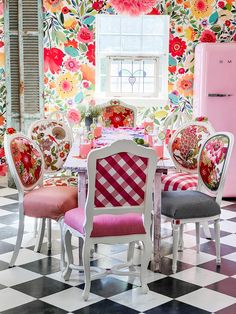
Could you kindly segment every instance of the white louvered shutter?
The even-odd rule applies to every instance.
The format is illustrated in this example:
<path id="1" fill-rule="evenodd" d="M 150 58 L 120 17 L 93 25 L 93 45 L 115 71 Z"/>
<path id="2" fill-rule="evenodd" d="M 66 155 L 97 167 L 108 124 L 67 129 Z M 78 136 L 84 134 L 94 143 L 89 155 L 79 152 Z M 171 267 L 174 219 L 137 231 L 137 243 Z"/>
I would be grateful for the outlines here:
<path id="1" fill-rule="evenodd" d="M 5 3 L 5 23 L 6 45 L 6 62 L 7 66 L 6 70 L 7 94 L 7 122 L 9 126 L 13 126 L 22 131 L 26 132 L 29 126 L 34 120 L 38 119 L 44 115 L 43 92 L 43 28 L 42 5 L 41 1 L 33 0 L 7 0 Z"/>

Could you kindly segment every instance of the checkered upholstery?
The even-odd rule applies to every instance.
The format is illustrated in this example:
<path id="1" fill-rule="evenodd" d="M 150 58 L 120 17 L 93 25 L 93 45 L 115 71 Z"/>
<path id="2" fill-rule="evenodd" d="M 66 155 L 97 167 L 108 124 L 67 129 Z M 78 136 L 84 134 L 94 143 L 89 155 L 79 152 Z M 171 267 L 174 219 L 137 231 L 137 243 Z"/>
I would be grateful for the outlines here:
<path id="1" fill-rule="evenodd" d="M 123 152 L 101 159 L 97 160 L 96 168 L 95 191 L 95 198 L 94 203 L 96 207 L 107 207 L 111 206 L 115 207 L 122 206 L 137 206 L 143 204 L 145 192 L 146 184 L 147 170 L 148 160 L 149 159 Z"/>
<path id="2" fill-rule="evenodd" d="M 196 174 L 192 174 L 176 172 L 177 173 L 171 173 L 167 175 L 162 175 L 162 190 L 164 191 L 168 191 L 187 190 L 196 190 L 198 182 L 198 177 Z"/>

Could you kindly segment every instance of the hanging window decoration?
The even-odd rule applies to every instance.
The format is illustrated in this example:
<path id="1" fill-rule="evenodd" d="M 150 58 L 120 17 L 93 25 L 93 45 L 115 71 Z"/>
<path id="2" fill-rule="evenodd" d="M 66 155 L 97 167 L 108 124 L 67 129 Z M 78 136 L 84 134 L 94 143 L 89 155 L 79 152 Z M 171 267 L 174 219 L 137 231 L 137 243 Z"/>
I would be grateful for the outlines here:
<path id="1" fill-rule="evenodd" d="M 117 12 L 121 14 L 125 14 L 133 16 L 136 16 L 150 12 L 157 2 L 157 0 L 110 0 L 110 4 L 116 11 Z"/>

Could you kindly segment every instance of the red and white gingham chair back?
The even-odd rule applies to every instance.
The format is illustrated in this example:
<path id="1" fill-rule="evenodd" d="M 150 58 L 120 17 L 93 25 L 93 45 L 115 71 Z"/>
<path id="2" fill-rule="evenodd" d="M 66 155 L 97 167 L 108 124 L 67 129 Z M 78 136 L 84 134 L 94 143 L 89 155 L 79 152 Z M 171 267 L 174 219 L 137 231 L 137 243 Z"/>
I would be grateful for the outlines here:
<path id="1" fill-rule="evenodd" d="M 95 197 L 94 203 L 96 207 L 104 207 L 133 206 L 142 205 L 144 202 L 147 174 L 148 162 L 148 158 L 138 156 L 125 152 L 121 152 L 105 158 L 97 160 L 96 168 Z"/>
<path id="2" fill-rule="evenodd" d="M 98 149 L 91 152 L 88 157 L 88 195 L 86 205 L 86 220 L 85 227 L 86 233 L 91 231 L 93 218 L 95 215 L 104 214 L 111 214 L 118 215 L 134 212 L 144 214 L 144 226 L 148 228 L 150 226 L 152 205 L 152 191 L 154 175 L 156 167 L 157 159 L 154 150 L 138 145 L 131 140 L 120 140 L 113 143 L 109 146 Z"/>

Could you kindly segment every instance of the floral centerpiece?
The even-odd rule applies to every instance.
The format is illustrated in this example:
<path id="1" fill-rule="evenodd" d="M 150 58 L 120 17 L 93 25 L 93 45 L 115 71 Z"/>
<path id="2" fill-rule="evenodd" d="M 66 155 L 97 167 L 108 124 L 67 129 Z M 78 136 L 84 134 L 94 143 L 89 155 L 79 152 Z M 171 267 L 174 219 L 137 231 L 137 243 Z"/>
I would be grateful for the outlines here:
<path id="1" fill-rule="evenodd" d="M 84 121 L 88 131 L 90 130 L 90 127 L 91 125 L 94 121 L 94 119 L 98 119 L 100 117 L 101 113 L 101 109 L 98 105 L 97 107 L 94 102 L 90 102 L 89 105 L 80 106 L 79 108 L 81 116 L 81 121 Z"/>

